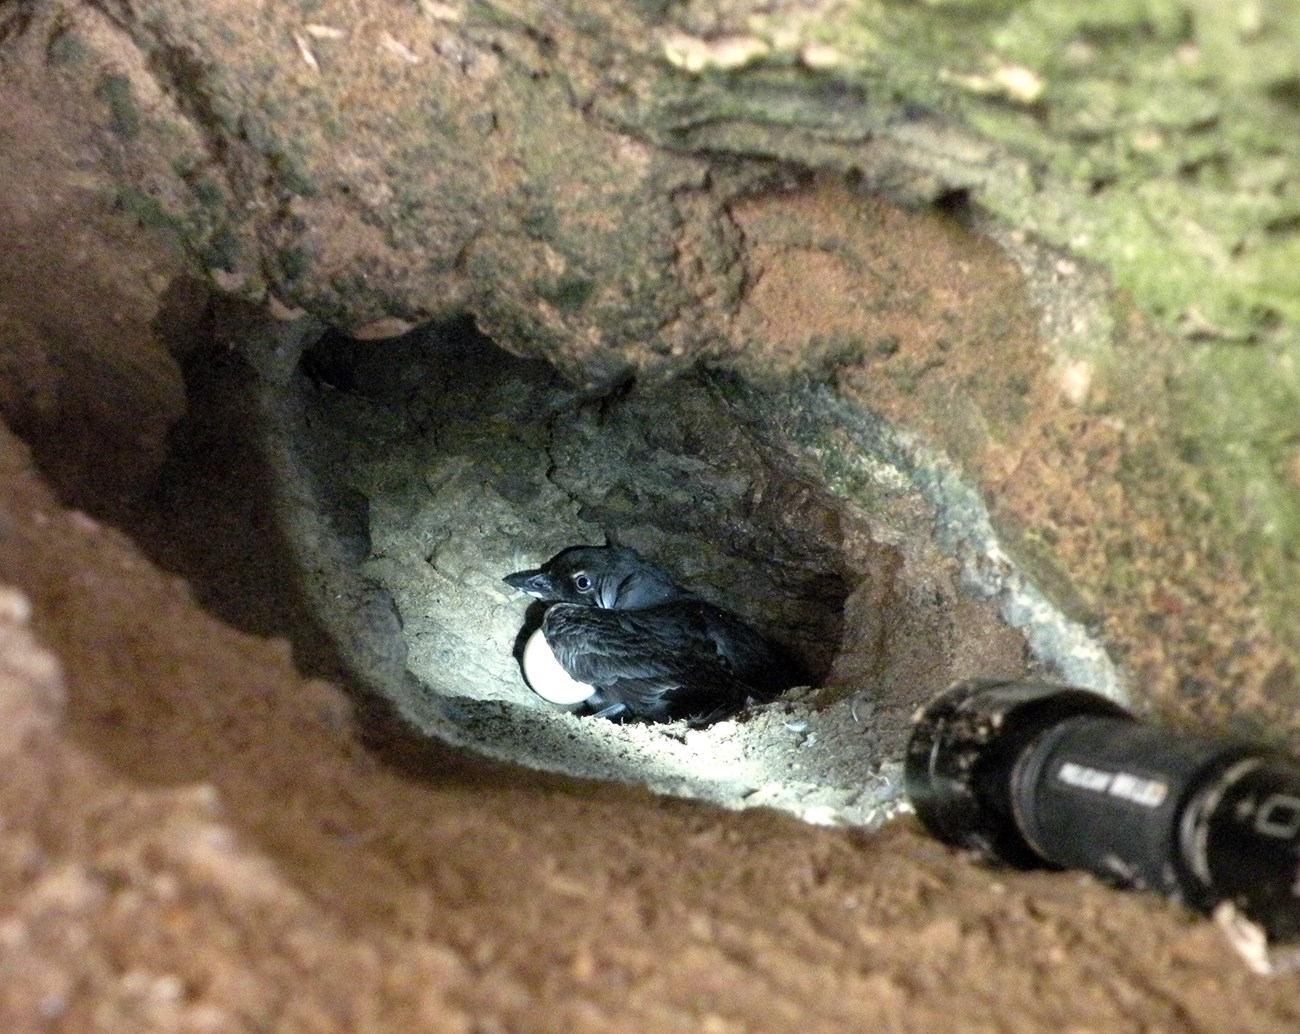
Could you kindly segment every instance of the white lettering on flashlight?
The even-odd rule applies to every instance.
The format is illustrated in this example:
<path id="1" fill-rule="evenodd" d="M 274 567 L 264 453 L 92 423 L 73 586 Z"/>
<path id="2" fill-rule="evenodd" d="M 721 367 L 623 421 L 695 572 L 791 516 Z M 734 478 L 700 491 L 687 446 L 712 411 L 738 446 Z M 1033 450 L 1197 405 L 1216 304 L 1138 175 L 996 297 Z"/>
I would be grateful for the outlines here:
<path id="1" fill-rule="evenodd" d="M 1168 785 L 1158 779 L 1152 779 L 1125 772 L 1111 772 L 1094 768 L 1074 762 L 1068 761 L 1061 765 L 1056 774 L 1057 778 L 1067 785 L 1097 793 L 1104 793 L 1149 808 L 1158 807 L 1167 797 Z"/>

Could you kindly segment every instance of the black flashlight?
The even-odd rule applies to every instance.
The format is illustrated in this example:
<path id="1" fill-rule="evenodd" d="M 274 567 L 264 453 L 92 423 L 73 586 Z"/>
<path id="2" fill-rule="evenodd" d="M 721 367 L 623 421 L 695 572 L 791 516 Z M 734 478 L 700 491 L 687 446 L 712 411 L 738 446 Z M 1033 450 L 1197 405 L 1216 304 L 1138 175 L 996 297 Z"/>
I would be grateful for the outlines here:
<path id="1" fill-rule="evenodd" d="M 1205 913 L 1228 901 L 1276 942 L 1300 942 L 1300 765 L 1258 746 L 1182 734 L 1140 722 L 1124 708 L 1093 692 L 1041 683 L 983 679 L 960 683 L 930 702 L 917 715 L 905 759 L 905 788 L 923 825 L 939 839 L 1017 867 L 1084 868 L 1121 887 L 1158 890 Z"/>

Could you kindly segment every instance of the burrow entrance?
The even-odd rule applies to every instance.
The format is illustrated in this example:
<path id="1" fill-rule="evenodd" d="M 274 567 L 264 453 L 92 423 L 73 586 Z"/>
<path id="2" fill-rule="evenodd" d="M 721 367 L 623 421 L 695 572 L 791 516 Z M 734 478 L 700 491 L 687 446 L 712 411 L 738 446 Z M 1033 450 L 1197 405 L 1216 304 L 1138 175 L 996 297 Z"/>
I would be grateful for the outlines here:
<path id="1" fill-rule="evenodd" d="M 846 405 L 826 386 L 809 383 L 762 391 L 730 372 L 703 368 L 651 385 L 632 380 L 596 394 L 575 389 L 544 362 L 512 356 L 479 333 L 468 317 L 377 343 L 326 332 L 308 343 L 286 383 L 277 443 L 280 510 L 315 614 L 356 676 L 424 732 L 524 765 L 589 777 L 623 780 L 732 807 L 772 805 L 813 821 L 875 825 L 899 805 L 899 756 L 914 707 L 960 677 L 1041 673 L 1117 694 L 1118 683 L 1103 650 L 1055 608 L 1004 555 L 978 498 L 942 459 L 870 414 Z M 603 542 L 608 534 L 636 548 L 697 590 L 740 614 L 801 657 L 815 684 L 708 729 L 614 724 L 557 710 L 527 689 L 512 653 L 528 601 L 500 581 L 505 572 L 536 565 L 567 544 Z"/>

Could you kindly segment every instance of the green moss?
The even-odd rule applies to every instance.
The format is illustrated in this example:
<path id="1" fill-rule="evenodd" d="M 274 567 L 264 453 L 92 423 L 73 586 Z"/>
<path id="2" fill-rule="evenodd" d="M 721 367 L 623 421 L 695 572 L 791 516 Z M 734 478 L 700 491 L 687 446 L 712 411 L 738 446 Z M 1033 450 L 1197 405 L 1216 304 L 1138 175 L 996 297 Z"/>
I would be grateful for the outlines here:
<path id="1" fill-rule="evenodd" d="M 212 234 L 201 251 L 201 259 L 205 268 L 233 271 L 237 268 L 241 247 L 238 236 L 227 227 L 222 227 Z"/>
<path id="2" fill-rule="evenodd" d="M 573 273 L 567 273 L 556 280 L 535 285 L 538 294 L 559 308 L 566 311 L 576 311 L 582 309 L 595 289 L 595 283 L 587 277 Z"/>
<path id="3" fill-rule="evenodd" d="M 71 68 L 82 64 L 86 59 L 88 52 L 84 43 L 70 28 L 66 27 L 52 35 L 47 46 L 47 57 L 51 65 Z"/>
<path id="4" fill-rule="evenodd" d="M 312 253 L 307 247 L 294 245 L 281 250 L 279 254 L 279 270 L 286 282 L 291 283 L 302 280 L 310 271 L 313 261 Z"/>
<path id="5" fill-rule="evenodd" d="M 183 221 L 178 215 L 165 208 L 159 199 L 142 191 L 132 188 L 123 188 L 116 195 L 116 206 L 144 227 L 178 233 L 183 230 Z"/>
<path id="6" fill-rule="evenodd" d="M 1129 497 L 1166 522 L 1171 536 L 1163 548 L 1176 570 L 1179 557 L 1197 557 L 1200 565 L 1223 565 L 1224 572 L 1245 575 L 1279 642 L 1300 652 L 1300 628 L 1293 619 L 1300 605 L 1300 583 L 1293 574 L 1300 549 L 1300 428 L 1294 417 L 1300 410 L 1300 374 L 1289 349 L 1268 345 L 1202 343 L 1159 356 L 1134 352 L 1119 355 L 1111 380 L 1115 408 L 1125 422 L 1150 421 L 1155 433 L 1136 436 L 1124 451 L 1118 475 Z M 1107 583 L 1114 591 L 1135 591 L 1153 577 L 1148 556 L 1136 569 L 1133 556 L 1108 556 Z"/>
<path id="7" fill-rule="evenodd" d="M 1293 319 L 1298 305 L 1269 286 L 1282 249 L 1259 239 L 1284 212 L 1293 193 L 1300 152 L 1298 128 L 1271 98 L 1280 73 L 1271 56 L 1279 34 L 1300 48 L 1300 28 L 1290 23 L 1251 36 L 1218 5 L 1203 3 L 1128 3 L 1119 0 L 1102 5 L 1039 4 L 1024 8 L 985 36 L 982 52 L 988 68 L 999 63 L 1030 68 L 1044 83 L 1041 103 L 1026 106 L 972 95 L 962 105 L 973 127 L 1026 153 L 1049 174 L 1039 191 L 1024 195 L 1024 185 L 998 185 L 987 196 L 993 206 L 1052 239 L 1104 263 L 1146 308 L 1175 330 L 1193 325 L 1217 329 L 1225 338 L 1263 338 L 1277 332 L 1279 316 Z M 1057 196 L 1042 219 L 1031 211 L 1048 191 Z"/>
<path id="8" fill-rule="evenodd" d="M 545 206 L 535 205 L 526 210 L 520 217 L 520 225 L 524 232 L 530 237 L 537 240 L 549 240 L 554 238 L 558 231 L 558 220 L 553 209 Z"/>
<path id="9" fill-rule="evenodd" d="M 317 186 L 298 160 L 286 154 L 278 154 L 271 159 L 270 163 L 278 181 L 285 191 L 303 197 L 316 196 Z"/>
<path id="10" fill-rule="evenodd" d="M 1300 192 L 1300 81 L 1293 58 L 1300 49 L 1300 19 L 1210 0 L 1118 0 L 1081 4 L 1065 0 L 953 0 L 825 3 L 821 23 L 792 22 L 798 36 L 832 46 L 842 59 L 832 70 L 811 74 L 780 55 L 730 73 L 695 76 L 666 72 L 644 116 L 676 144 L 771 153 L 806 163 L 852 167 L 853 155 L 835 148 L 877 132 L 915 146 L 910 114 L 921 111 L 963 124 L 1001 149 L 982 153 L 952 133 L 918 153 L 939 180 L 973 191 L 978 201 L 1024 229 L 1104 265 L 1147 311 L 1172 330 L 1235 339 L 1300 341 L 1300 304 L 1285 271 L 1295 267 L 1298 234 L 1269 229 L 1293 225 Z M 931 123 L 920 133 L 945 133 Z"/>
<path id="11" fill-rule="evenodd" d="M 239 131 L 248 144 L 257 152 L 268 157 L 281 153 L 281 146 L 272 124 L 266 119 L 258 115 L 244 114 L 239 118 Z"/>
<path id="12" fill-rule="evenodd" d="M 191 185 L 196 200 L 204 207 L 215 211 L 223 209 L 227 201 L 226 191 L 222 184 L 214 179 L 205 177 L 197 180 Z"/>
<path id="13" fill-rule="evenodd" d="M 1219 500 L 1212 509 L 1222 514 L 1245 514 L 1244 529 L 1253 543 L 1248 555 L 1291 559 L 1300 554 L 1300 495 L 1296 481 L 1300 459 L 1300 372 L 1289 349 L 1207 346 L 1189 354 L 1185 375 L 1170 388 L 1176 405 L 1185 412 L 1185 424 L 1200 431 L 1195 437 L 1207 489 Z M 1294 581 L 1289 572 L 1273 571 L 1289 583 Z"/>
<path id="14" fill-rule="evenodd" d="M 130 140 L 140 136 L 142 117 L 133 97 L 130 80 L 125 74 L 111 73 L 102 77 L 96 90 L 96 96 L 106 104 L 109 110 L 111 130 L 120 137 Z"/>
<path id="15" fill-rule="evenodd" d="M 188 152 L 174 156 L 170 163 L 173 174 L 178 178 L 184 180 L 191 176 L 204 163 L 204 156 L 195 152 Z"/>

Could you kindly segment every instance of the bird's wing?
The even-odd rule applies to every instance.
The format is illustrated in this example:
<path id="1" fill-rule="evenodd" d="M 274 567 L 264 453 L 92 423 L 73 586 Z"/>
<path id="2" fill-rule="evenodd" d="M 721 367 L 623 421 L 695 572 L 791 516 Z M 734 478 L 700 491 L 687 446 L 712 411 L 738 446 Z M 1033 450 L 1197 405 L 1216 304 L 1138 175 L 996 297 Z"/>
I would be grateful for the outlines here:
<path id="1" fill-rule="evenodd" d="M 627 705 L 637 716 L 654 718 L 689 717 L 742 706 L 752 691 L 738 676 L 730 659 L 719 648 L 718 631 L 708 619 L 716 608 L 693 601 L 640 610 L 606 610 L 566 605 L 552 606 L 544 619 L 543 631 L 559 663 L 573 678 L 599 687 L 609 698 Z"/>

